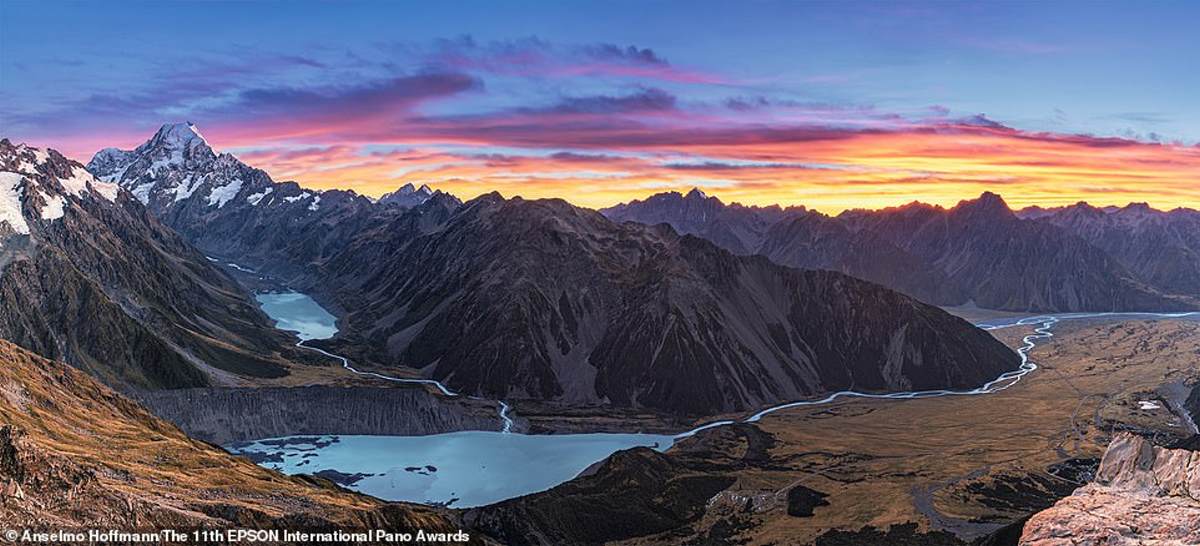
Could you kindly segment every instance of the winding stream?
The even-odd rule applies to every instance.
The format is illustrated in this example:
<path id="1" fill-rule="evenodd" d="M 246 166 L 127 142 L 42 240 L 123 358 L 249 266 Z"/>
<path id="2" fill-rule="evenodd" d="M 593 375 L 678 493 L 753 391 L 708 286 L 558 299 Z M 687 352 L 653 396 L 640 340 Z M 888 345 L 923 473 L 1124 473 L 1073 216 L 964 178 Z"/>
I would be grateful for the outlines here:
<path id="1" fill-rule="evenodd" d="M 724 420 L 708 423 L 675 435 L 589 433 L 557 435 L 513 434 L 509 405 L 498 400 L 501 431 L 471 431 L 422 436 L 343 436 L 267 439 L 231 448 L 234 452 L 257 456 L 263 464 L 288 473 L 312 473 L 330 469 L 343 485 L 385 499 L 457 506 L 478 506 L 542 490 L 573 478 L 585 468 L 616 451 L 644 445 L 664 452 L 676 441 L 692 436 L 703 430 L 732 424 L 740 420 Z M 1020 366 L 977 388 L 966 390 L 933 390 L 884 393 L 840 391 L 819 399 L 796 401 L 770 406 L 739 421 L 753 423 L 772 413 L 793 408 L 828 404 L 843 398 L 905 399 L 992 394 L 1009 388 L 1039 367 L 1028 356 L 1041 340 L 1052 338 L 1052 329 L 1059 321 L 1109 317 L 1179 318 L 1200 317 L 1200 313 L 1111 313 L 1046 314 L 1016 319 L 983 321 L 975 325 L 987 330 L 1024 326 L 1036 326 L 1017 350 Z M 353 368 L 346 357 L 304 344 L 313 339 L 326 339 L 336 334 L 335 318 L 305 294 L 291 292 L 256 295 L 263 309 L 281 329 L 297 332 L 298 346 L 340 361 L 345 369 L 356 374 L 395 382 L 431 385 L 446 396 L 460 396 L 437 380 L 400 378 Z"/>

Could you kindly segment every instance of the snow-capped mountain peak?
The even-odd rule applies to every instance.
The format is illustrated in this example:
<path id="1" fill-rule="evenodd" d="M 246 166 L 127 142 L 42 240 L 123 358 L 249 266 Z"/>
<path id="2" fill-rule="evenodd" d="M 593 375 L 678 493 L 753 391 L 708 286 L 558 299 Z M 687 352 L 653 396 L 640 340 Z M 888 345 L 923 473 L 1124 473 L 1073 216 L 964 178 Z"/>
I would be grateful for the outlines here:
<path id="1" fill-rule="evenodd" d="M 122 150 L 114 148 L 106 148 L 98 152 L 86 167 L 102 180 L 119 183 L 132 191 L 145 203 L 144 195 L 130 182 L 144 172 L 157 173 L 161 171 L 185 169 L 190 170 L 202 170 L 219 158 L 193 123 L 185 122 L 164 125 L 147 141 L 133 150 Z"/>
<path id="2" fill-rule="evenodd" d="M 202 145 L 209 148 L 208 143 L 194 124 L 190 122 L 164 124 L 148 144 L 172 148 L 184 149 Z"/>
<path id="3" fill-rule="evenodd" d="M 245 188 L 251 194 L 261 192 L 273 184 L 263 172 L 247 167 L 230 154 L 216 154 L 192 122 L 164 124 L 149 140 L 132 150 L 108 148 L 96 153 L 87 168 L 103 180 L 116 182 L 131 192 L 140 201 L 156 211 L 188 199 L 194 195 L 202 197 L 208 206 L 222 208 Z"/>

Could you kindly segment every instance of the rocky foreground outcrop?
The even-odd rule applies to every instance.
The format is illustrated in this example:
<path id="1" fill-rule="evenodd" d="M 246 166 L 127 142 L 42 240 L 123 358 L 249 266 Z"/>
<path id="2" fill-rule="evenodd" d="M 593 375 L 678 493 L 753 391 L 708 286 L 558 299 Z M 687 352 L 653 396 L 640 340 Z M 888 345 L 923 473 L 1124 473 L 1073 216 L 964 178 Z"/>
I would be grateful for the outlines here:
<path id="1" fill-rule="evenodd" d="M 1020 543 L 1026 546 L 1051 546 L 1082 545 L 1103 546 L 1152 544 L 1159 545 L 1200 545 L 1200 451 L 1156 447 L 1146 438 L 1122 432 L 1113 440 L 1103 458 L 1094 482 L 1079 489 L 1050 508 L 1033 516 L 1026 525 Z"/>

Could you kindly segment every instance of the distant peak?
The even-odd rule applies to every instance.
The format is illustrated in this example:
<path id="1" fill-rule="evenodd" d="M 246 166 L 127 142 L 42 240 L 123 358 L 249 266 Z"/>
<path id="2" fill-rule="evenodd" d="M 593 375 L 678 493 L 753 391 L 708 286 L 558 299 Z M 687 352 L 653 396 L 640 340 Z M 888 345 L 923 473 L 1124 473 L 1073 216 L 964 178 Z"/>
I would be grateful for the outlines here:
<path id="1" fill-rule="evenodd" d="M 1080 211 L 1100 213 L 1104 213 L 1103 209 L 1092 205 L 1089 203 L 1082 200 L 1066 208 L 1077 210 Z"/>
<path id="2" fill-rule="evenodd" d="M 687 198 L 692 198 L 707 199 L 708 195 L 697 187 L 693 187 L 686 195 Z"/>
<path id="3" fill-rule="evenodd" d="M 100 150 L 96 152 L 95 156 L 100 157 L 104 157 L 119 156 L 128 153 L 117 148 L 113 147 L 108 147 Z"/>
<path id="4" fill-rule="evenodd" d="M 428 195 L 433 195 L 433 190 L 426 184 L 422 184 L 419 189 L 416 190 L 416 192 L 421 194 Z"/>
<path id="5" fill-rule="evenodd" d="M 1146 202 L 1132 202 L 1123 207 L 1123 210 L 1133 212 L 1150 212 L 1155 210 Z"/>
<path id="6" fill-rule="evenodd" d="M 208 147 L 208 143 L 198 129 L 192 122 L 188 122 L 164 124 L 150 141 L 154 143 L 171 148 L 188 148 L 198 144 L 202 144 Z"/>
<path id="7" fill-rule="evenodd" d="M 981 207 L 1003 209 L 1008 210 L 1009 208 L 1004 199 L 998 194 L 988 191 L 984 191 L 976 201 L 977 205 Z"/>
<path id="8" fill-rule="evenodd" d="M 1014 215 L 1002 197 L 995 193 L 988 191 L 984 191 L 978 199 L 967 201 L 961 201 L 954 210 L 959 210 L 979 213 L 984 214 L 1009 216 Z"/>

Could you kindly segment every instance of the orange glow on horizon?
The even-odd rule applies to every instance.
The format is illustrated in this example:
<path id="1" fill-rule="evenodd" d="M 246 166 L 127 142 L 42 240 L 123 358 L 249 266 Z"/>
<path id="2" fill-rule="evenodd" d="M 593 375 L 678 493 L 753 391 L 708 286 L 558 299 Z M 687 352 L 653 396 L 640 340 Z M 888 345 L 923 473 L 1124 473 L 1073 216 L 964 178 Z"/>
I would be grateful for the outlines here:
<path id="1" fill-rule="evenodd" d="M 496 190 L 508 197 L 565 199 L 583 207 L 600 208 L 666 191 L 686 191 L 695 186 L 724 201 L 755 205 L 800 205 L 832 214 L 854 208 L 880 208 L 918 201 L 947 207 L 988 190 L 1002 195 L 1012 207 L 1069 205 L 1083 200 L 1098 206 L 1143 202 L 1164 210 L 1180 207 L 1200 208 L 1200 147 L 1181 146 L 1002 131 L 918 131 L 858 134 L 845 138 L 786 143 L 704 144 L 545 155 L 472 155 L 422 147 L 417 141 L 392 144 L 412 146 L 404 151 L 366 154 L 349 144 L 280 153 L 272 150 L 238 154 L 248 163 L 268 171 L 276 180 L 295 180 L 313 189 L 350 189 L 375 198 L 406 183 L 425 184 L 466 199 Z M 694 164 L 678 164 L 680 158 L 696 158 Z"/>

